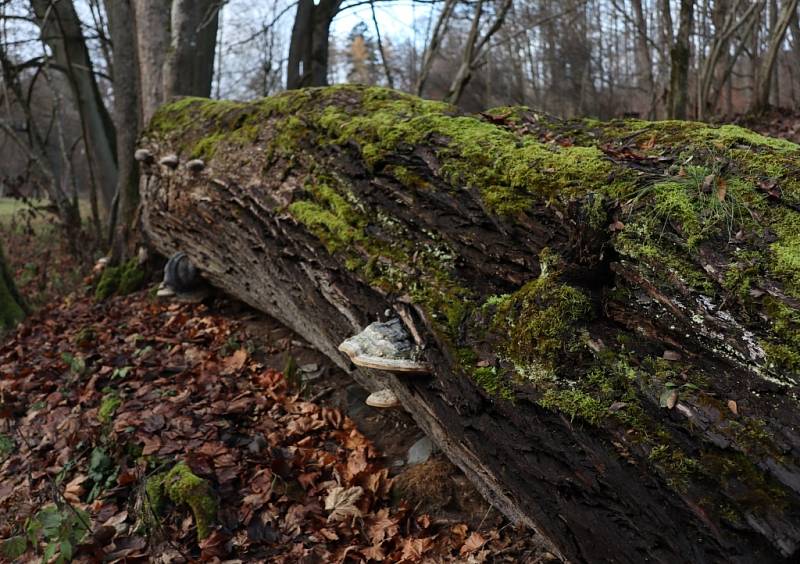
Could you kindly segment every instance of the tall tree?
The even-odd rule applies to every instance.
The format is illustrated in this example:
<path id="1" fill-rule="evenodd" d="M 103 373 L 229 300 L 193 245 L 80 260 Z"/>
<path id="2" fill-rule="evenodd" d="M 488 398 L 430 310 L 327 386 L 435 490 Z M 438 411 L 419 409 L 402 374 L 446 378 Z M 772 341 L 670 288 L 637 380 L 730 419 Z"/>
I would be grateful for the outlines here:
<path id="1" fill-rule="evenodd" d="M 329 37 L 331 23 L 341 8 L 342 0 L 299 0 L 291 35 L 287 67 L 287 89 L 294 89 L 307 86 L 322 86 L 328 83 Z"/>
<path id="2" fill-rule="evenodd" d="M 421 67 L 416 82 L 414 90 L 416 95 L 421 96 L 433 65 L 433 62 L 439 51 L 443 39 L 447 31 L 457 0 L 445 0 L 445 4 L 438 16 L 432 33 L 429 40 L 426 45 L 423 54 Z"/>
<path id="3" fill-rule="evenodd" d="M 773 74 L 778 53 L 783 43 L 786 31 L 792 19 L 796 15 L 798 0 L 785 0 L 775 25 L 772 29 L 767 50 L 762 59 L 757 75 L 756 90 L 751 101 L 751 112 L 761 112 L 769 106 L 770 89 L 773 79 Z"/>
<path id="4" fill-rule="evenodd" d="M 670 79 L 670 86 L 668 94 L 667 107 L 668 116 L 673 119 L 685 119 L 688 101 L 689 73 L 691 54 L 691 46 L 690 37 L 694 20 L 694 0 L 680 0 L 679 25 L 678 32 L 670 51 L 671 62 Z M 669 10 L 669 3 L 665 1 Z"/>
<path id="5" fill-rule="evenodd" d="M 100 197 L 106 212 L 111 210 L 117 183 L 116 135 L 114 125 L 101 96 L 80 21 L 72 0 L 30 0 L 44 40 L 52 51 L 52 55 L 59 67 L 65 71 L 81 120 L 89 164 L 98 185 Z"/>
<path id="6" fill-rule="evenodd" d="M 462 95 L 465 87 L 471 78 L 473 70 L 483 54 L 493 36 L 502 26 L 513 0 L 503 0 L 491 24 L 484 34 L 480 34 L 482 19 L 484 12 L 484 0 L 478 0 L 472 24 L 462 54 L 461 62 L 449 88 L 446 98 L 450 103 L 457 104 Z"/>
<path id="7" fill-rule="evenodd" d="M 648 110 L 648 116 L 650 119 L 654 118 L 655 108 L 655 100 L 656 92 L 654 79 L 652 59 L 651 55 L 647 28 L 647 24 L 641 0 L 632 0 L 632 4 L 634 15 L 634 19 L 636 30 L 636 54 L 638 87 L 647 94 L 650 99 L 650 106 Z"/>
<path id="8" fill-rule="evenodd" d="M 189 95 L 205 97 L 210 96 L 213 75 L 215 50 L 221 0 L 172 0 L 171 19 L 171 43 L 165 62 L 164 79 L 165 95 L 166 99 L 179 95 Z"/>
<path id="9" fill-rule="evenodd" d="M 749 3 L 742 0 L 735 0 L 732 4 L 727 0 L 716 0 L 713 16 L 715 28 L 708 50 L 708 54 L 700 66 L 697 91 L 698 95 L 697 104 L 698 119 L 704 119 L 708 114 L 713 112 L 716 103 L 712 88 L 720 61 L 727 57 L 729 64 L 735 64 L 736 58 L 731 57 L 730 48 L 731 41 L 742 28 L 748 25 L 752 18 L 757 18 L 764 6 L 765 1 L 761 0 L 751 3 L 745 8 L 743 13 L 739 15 L 742 7 Z M 727 72 L 722 72 L 723 80 L 728 78 Z M 722 82 L 716 89 L 717 94 L 721 89 Z"/>
<path id="10" fill-rule="evenodd" d="M 171 98 L 178 95 L 209 96 L 211 91 L 221 0 L 132 0 L 133 13 L 135 17 L 137 54 L 141 81 L 141 101 L 143 122 L 147 122 L 158 107 Z"/>
<path id="11" fill-rule="evenodd" d="M 108 16 L 113 49 L 114 109 L 116 125 L 119 170 L 115 204 L 112 210 L 112 218 L 109 222 L 113 246 L 111 255 L 118 260 L 127 252 L 121 247 L 130 239 L 128 231 L 132 228 L 133 218 L 139 202 L 138 169 L 134 160 L 134 155 L 141 122 L 139 67 L 136 46 L 135 27 L 130 25 L 134 20 L 134 13 L 130 0 L 106 0 L 105 4 Z"/>

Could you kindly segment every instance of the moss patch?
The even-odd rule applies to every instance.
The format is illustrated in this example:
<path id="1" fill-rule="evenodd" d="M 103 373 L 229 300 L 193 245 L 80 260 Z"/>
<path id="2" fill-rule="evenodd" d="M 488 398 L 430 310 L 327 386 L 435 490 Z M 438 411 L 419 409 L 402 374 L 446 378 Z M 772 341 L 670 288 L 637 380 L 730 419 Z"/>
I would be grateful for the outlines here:
<path id="1" fill-rule="evenodd" d="M 204 539 L 210 534 L 212 526 L 216 523 L 218 506 L 211 484 L 206 480 L 195 475 L 184 462 L 180 462 L 167 472 L 150 477 L 146 482 L 145 489 L 147 499 L 145 503 L 146 516 L 151 518 L 160 514 L 163 509 L 165 500 L 168 499 L 177 505 L 187 505 L 192 511 L 196 524 L 198 540 Z"/>
<path id="2" fill-rule="evenodd" d="M 494 318 L 494 327 L 498 334 L 507 335 L 508 339 L 503 348 L 504 355 L 518 365 L 537 363 L 543 365 L 546 369 L 555 371 L 568 353 L 579 345 L 576 335 L 576 329 L 581 322 L 588 320 L 591 313 L 591 303 L 587 296 L 575 287 L 558 283 L 556 274 L 550 274 L 544 266 L 542 275 L 524 286 L 516 292 L 498 301 Z"/>
<path id="3" fill-rule="evenodd" d="M 95 289 L 95 298 L 98 300 L 103 300 L 113 295 L 126 295 L 138 290 L 143 285 L 145 278 L 145 272 L 140 268 L 137 259 L 133 258 L 123 264 L 118 266 L 109 266 L 104 269 Z"/>
<path id="4" fill-rule="evenodd" d="M 109 423 L 116 411 L 122 403 L 122 400 L 116 392 L 111 392 L 105 395 L 104 395 L 98 410 L 98 420 L 103 423 Z"/>

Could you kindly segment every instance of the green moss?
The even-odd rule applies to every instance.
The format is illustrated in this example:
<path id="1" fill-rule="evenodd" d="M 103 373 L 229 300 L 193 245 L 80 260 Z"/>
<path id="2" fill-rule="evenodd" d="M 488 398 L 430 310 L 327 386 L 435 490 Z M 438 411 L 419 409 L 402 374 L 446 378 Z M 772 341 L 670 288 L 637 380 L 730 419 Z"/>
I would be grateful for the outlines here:
<path id="1" fill-rule="evenodd" d="M 556 275 L 545 274 L 526 284 L 522 288 L 499 303 L 494 319 L 494 327 L 499 334 L 509 336 L 503 348 L 504 354 L 516 364 L 526 364 L 539 363 L 551 370 L 556 370 L 559 366 L 559 361 L 578 343 L 576 339 L 576 330 L 580 323 L 589 319 L 591 312 L 590 301 L 584 293 L 573 287 L 558 283 Z"/>
<path id="2" fill-rule="evenodd" d="M 99 421 L 103 423 L 109 423 L 117 410 L 122 403 L 122 400 L 116 392 L 111 392 L 104 396 L 99 407 L 97 416 Z"/>
<path id="3" fill-rule="evenodd" d="M 306 184 L 306 192 L 312 199 L 292 202 L 289 206 L 288 210 L 296 220 L 303 224 L 325 244 L 329 252 L 333 252 L 349 246 L 353 243 L 364 240 L 363 228 L 365 221 L 344 198 L 321 179 L 316 179 Z"/>
<path id="4" fill-rule="evenodd" d="M 180 462 L 167 472 L 149 477 L 145 485 L 145 491 L 147 498 L 145 502 L 146 518 L 157 518 L 163 509 L 166 498 L 178 505 L 187 505 L 191 509 L 195 519 L 198 540 L 204 539 L 210 534 L 212 525 L 216 524 L 218 505 L 209 481 L 196 476 L 184 462 Z"/>
<path id="5" fill-rule="evenodd" d="M 597 147 L 571 147 L 549 146 L 534 139 L 524 138 L 486 122 L 469 117 L 454 115 L 454 108 L 440 103 L 421 100 L 407 96 L 399 96 L 394 100 L 365 96 L 364 115 L 354 116 L 332 107 L 325 109 L 319 122 L 340 143 L 356 140 L 366 163 L 373 168 L 388 153 L 419 144 L 438 144 L 437 155 L 441 162 L 439 173 L 450 185 L 477 188 L 488 208 L 500 214 L 509 214 L 527 210 L 538 200 L 559 197 L 565 199 L 592 191 L 607 191 L 613 188 L 622 194 L 633 186 L 633 175 L 617 170 Z M 618 179 L 609 180 L 615 171 L 619 173 Z"/>
<path id="6" fill-rule="evenodd" d="M 507 400 L 513 400 L 513 392 L 511 388 L 495 367 L 480 367 L 475 369 L 472 373 L 475 382 L 489 394 Z"/>
<path id="7" fill-rule="evenodd" d="M 591 424 L 599 424 L 608 414 L 608 406 L 594 397 L 579 389 L 548 389 L 537 402 L 543 407 L 562 412 L 572 419 L 578 417 Z"/>
<path id="8" fill-rule="evenodd" d="M 109 266 L 104 269 L 95 289 L 95 298 L 98 300 L 103 300 L 113 295 L 126 295 L 137 290 L 143 285 L 145 278 L 145 272 L 139 267 L 137 259 L 133 258 L 123 264 L 118 266 Z"/>
<path id="9" fill-rule="evenodd" d="M 766 296 L 763 300 L 765 309 L 769 317 L 774 338 L 762 343 L 767 356 L 769 365 L 780 370 L 789 370 L 800 374 L 800 311 L 790 307 L 781 301 L 770 296 Z"/>
<path id="10" fill-rule="evenodd" d="M 648 457 L 650 461 L 664 476 L 668 484 L 684 494 L 687 491 L 690 484 L 699 474 L 701 469 L 701 465 L 699 461 L 689 456 L 682 450 L 674 446 L 663 444 L 655 447 L 651 450 Z"/>
<path id="11" fill-rule="evenodd" d="M 6 458 L 12 454 L 14 450 L 15 445 L 13 440 L 10 436 L 0 433 L 0 463 L 4 462 Z"/>

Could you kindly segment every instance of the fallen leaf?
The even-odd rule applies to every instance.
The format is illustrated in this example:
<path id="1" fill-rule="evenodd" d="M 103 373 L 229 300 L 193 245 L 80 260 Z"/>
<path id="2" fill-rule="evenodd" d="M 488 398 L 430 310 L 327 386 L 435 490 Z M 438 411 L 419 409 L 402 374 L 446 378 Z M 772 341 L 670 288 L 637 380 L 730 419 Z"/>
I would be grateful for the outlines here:
<path id="1" fill-rule="evenodd" d="M 386 558 L 383 549 L 379 545 L 375 545 L 360 550 L 362 555 L 369 560 L 382 561 Z"/>
<path id="2" fill-rule="evenodd" d="M 475 531 L 468 537 L 462 546 L 460 550 L 460 555 L 464 556 L 477 551 L 487 542 L 479 532 Z"/>
<path id="3" fill-rule="evenodd" d="M 361 517 L 362 513 L 354 504 L 363 496 L 363 489 L 359 486 L 355 486 L 349 488 L 335 487 L 330 490 L 325 501 L 325 509 L 331 512 L 328 517 L 328 522 L 339 522 L 351 517 Z"/>
<path id="4" fill-rule="evenodd" d="M 249 355 L 245 349 L 239 349 L 230 356 L 222 359 L 222 374 L 227 375 L 233 374 L 241 370 L 244 366 Z"/>
<path id="5" fill-rule="evenodd" d="M 409 538 L 404 541 L 401 558 L 411 560 L 419 560 L 431 547 L 434 540 L 430 537 L 426 538 L 421 538 L 415 539 Z"/>
<path id="6" fill-rule="evenodd" d="M 661 394 L 660 399 L 660 406 L 665 407 L 669 409 L 673 409 L 678 399 L 678 391 L 674 389 L 667 389 Z"/>
<path id="7" fill-rule="evenodd" d="M 78 475 L 69 482 L 66 486 L 63 495 L 66 500 L 72 503 L 80 503 L 80 497 L 84 495 L 86 491 L 82 484 L 88 480 L 88 476 L 84 475 Z"/>
<path id="8" fill-rule="evenodd" d="M 727 191 L 727 187 L 726 183 L 723 178 L 719 178 L 717 182 L 717 188 L 716 193 L 717 199 L 721 202 L 723 202 L 726 196 Z"/>
<path id="9" fill-rule="evenodd" d="M 736 401 L 732 400 L 728 400 L 727 405 L 729 409 L 734 415 L 738 415 L 738 406 Z"/>

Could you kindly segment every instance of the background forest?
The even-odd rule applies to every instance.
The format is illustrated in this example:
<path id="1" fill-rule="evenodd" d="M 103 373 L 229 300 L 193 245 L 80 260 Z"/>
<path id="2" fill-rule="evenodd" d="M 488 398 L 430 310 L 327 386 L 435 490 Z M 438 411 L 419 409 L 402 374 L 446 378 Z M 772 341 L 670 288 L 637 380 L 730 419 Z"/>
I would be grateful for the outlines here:
<path id="1" fill-rule="evenodd" d="M 793 108 L 800 83 L 800 28 L 797 2 L 792 0 L 470 0 L 319 0 L 248 2 L 242 0 L 158 3 L 149 1 L 3 0 L 0 4 L 0 155 L 0 195 L 46 196 L 63 223 L 77 229 L 80 211 L 76 196 L 86 199 L 98 237 L 118 217 L 129 222 L 136 196 L 132 148 L 139 130 L 162 101 L 176 94 L 246 99 L 270 95 L 283 89 L 345 82 L 389 86 L 430 98 L 448 100 L 471 112 L 502 105 L 525 105 L 561 116 L 672 118 L 731 120 L 742 114 L 764 112 L 768 107 Z M 124 185 L 132 187 L 126 200 Z"/>

